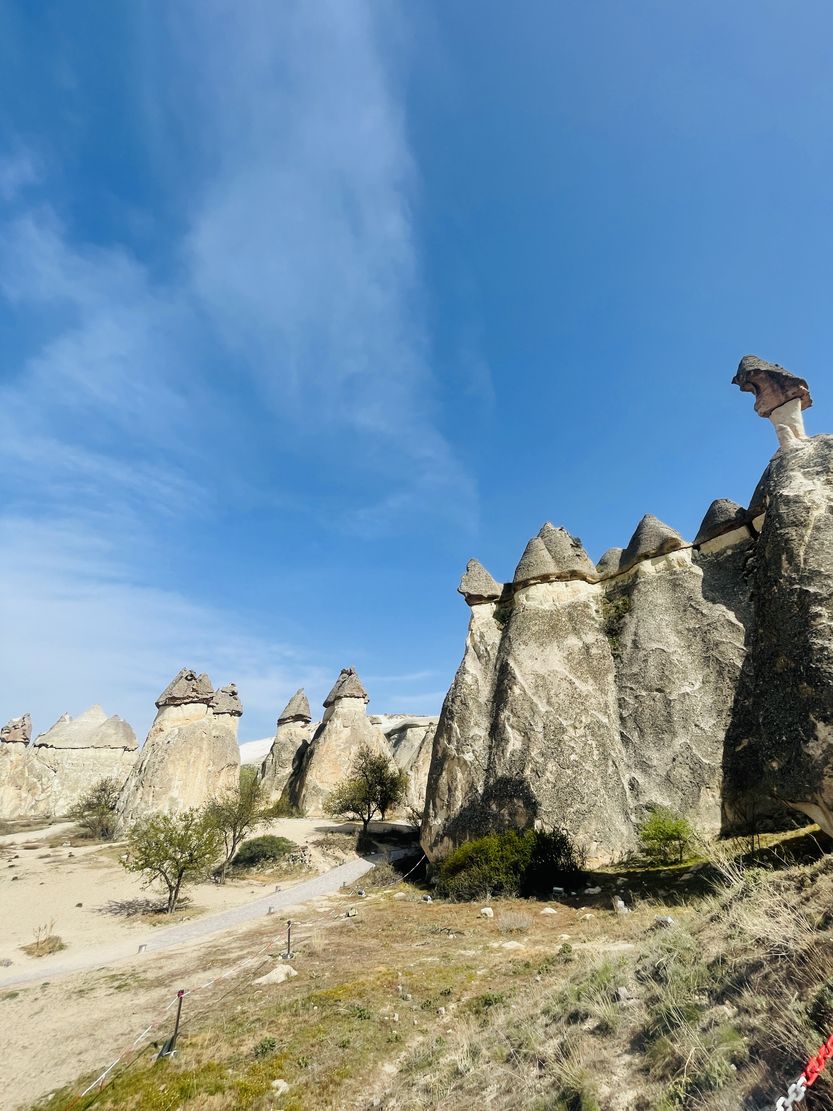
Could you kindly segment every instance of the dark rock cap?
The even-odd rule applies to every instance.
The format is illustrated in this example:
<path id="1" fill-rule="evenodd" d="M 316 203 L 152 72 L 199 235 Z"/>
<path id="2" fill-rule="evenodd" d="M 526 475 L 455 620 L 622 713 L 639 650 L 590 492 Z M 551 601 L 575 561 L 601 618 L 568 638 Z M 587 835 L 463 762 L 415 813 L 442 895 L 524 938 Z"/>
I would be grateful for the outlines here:
<path id="1" fill-rule="evenodd" d="M 303 688 L 299 688 L 294 694 L 280 714 L 277 720 L 278 724 L 294 721 L 298 721 L 311 722 L 311 711 L 309 702 Z"/>
<path id="2" fill-rule="evenodd" d="M 609 576 L 617 573 L 619 569 L 622 555 L 624 550 L 620 547 L 612 547 L 605 551 L 596 566 L 596 572 L 600 577 Z"/>
<path id="3" fill-rule="evenodd" d="M 496 581 L 485 567 L 477 559 L 470 559 L 467 564 L 466 569 L 457 588 L 459 593 L 463 594 L 467 602 L 475 602 L 495 600 L 499 598 L 502 592 L 502 586 Z"/>
<path id="4" fill-rule="evenodd" d="M 332 705 L 336 700 L 349 697 L 356 698 L 362 698 L 365 702 L 369 702 L 369 697 L 362 684 L 354 668 L 344 668 L 340 673 L 331 691 L 323 703 L 326 708 Z"/>
<path id="5" fill-rule="evenodd" d="M 754 409 L 761 417 L 769 417 L 774 410 L 791 400 L 800 398 L 802 410 L 810 407 L 812 403 L 807 382 L 776 364 L 768 362 L 754 355 L 746 355 L 741 360 L 732 382 L 745 392 L 752 392 L 756 397 Z"/>
<path id="6" fill-rule="evenodd" d="M 207 675 L 203 674 L 198 676 L 193 670 L 183 668 L 165 689 L 156 701 L 157 708 L 168 706 L 196 703 L 210 704 L 214 693 L 211 683 Z"/>
<path id="7" fill-rule="evenodd" d="M 28 744 L 31 739 L 32 727 L 31 718 L 30 714 L 26 713 L 21 716 L 12 719 L 0 729 L 0 743 L 15 743 Z"/>
<path id="8" fill-rule="evenodd" d="M 619 570 L 623 573 L 645 559 L 666 554 L 687 546 L 685 540 L 673 529 L 652 515 L 646 514 L 639 523 L 627 547 L 622 554 Z"/>
<path id="9" fill-rule="evenodd" d="M 243 712 L 236 685 L 231 682 L 214 693 L 210 703 L 211 709 L 215 715 L 223 715 L 242 716 Z"/>
<path id="10" fill-rule="evenodd" d="M 529 582 L 542 581 L 556 577 L 557 570 L 555 562 L 543 540 L 537 536 L 530 539 L 518 564 L 512 582 L 517 585 Z"/>
<path id="11" fill-rule="evenodd" d="M 574 537 L 562 527 L 557 528 L 547 521 L 542 527 L 537 536 L 542 540 L 554 562 L 557 571 L 566 577 L 595 578 L 595 567 L 584 549 L 580 539 Z"/>
<path id="12" fill-rule="evenodd" d="M 695 546 L 740 527 L 745 523 L 747 516 L 745 509 L 735 502 L 729 499 L 717 499 L 712 502 L 701 523 L 694 541 Z"/>

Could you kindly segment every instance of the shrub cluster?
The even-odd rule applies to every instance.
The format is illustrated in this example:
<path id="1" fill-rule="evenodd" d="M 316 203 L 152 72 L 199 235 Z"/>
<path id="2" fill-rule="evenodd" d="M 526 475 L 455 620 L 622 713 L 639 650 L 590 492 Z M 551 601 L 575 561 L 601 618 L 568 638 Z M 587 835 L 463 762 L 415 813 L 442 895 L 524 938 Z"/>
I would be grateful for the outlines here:
<path id="1" fill-rule="evenodd" d="M 260 863 L 277 861 L 282 859 L 298 847 L 294 842 L 284 837 L 273 835 L 263 835 L 244 841 L 238 850 L 233 862 L 235 867 L 251 867 Z"/>
<path id="2" fill-rule="evenodd" d="M 638 833 L 646 856 L 650 859 L 664 863 L 668 863 L 675 859 L 680 863 L 690 851 L 695 838 L 695 833 L 687 819 L 665 807 L 655 807 L 639 828 Z"/>
<path id="3" fill-rule="evenodd" d="M 451 853 L 439 865 L 437 871 L 437 891 L 440 896 L 461 901 L 484 899 L 493 896 L 529 895 L 550 891 L 554 885 L 563 881 L 576 882 L 581 874 L 583 860 L 566 831 L 557 830 L 549 832 L 529 830 L 521 831 L 512 829 L 467 842 Z"/>

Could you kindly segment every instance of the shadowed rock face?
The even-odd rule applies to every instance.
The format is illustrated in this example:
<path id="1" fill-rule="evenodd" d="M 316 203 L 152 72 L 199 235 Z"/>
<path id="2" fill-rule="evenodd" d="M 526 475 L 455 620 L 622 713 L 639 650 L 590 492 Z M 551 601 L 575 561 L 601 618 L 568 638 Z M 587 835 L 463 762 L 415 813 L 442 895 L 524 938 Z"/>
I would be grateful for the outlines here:
<path id="1" fill-rule="evenodd" d="M 742 821 L 749 788 L 761 782 L 767 795 L 801 811 L 833 835 L 833 436 L 818 436 L 779 450 L 767 469 L 762 497 L 767 509 L 754 563 L 755 622 L 749 637 L 747 665 L 736 703 L 733 746 L 727 757 L 726 822 L 729 827 Z"/>
<path id="2" fill-rule="evenodd" d="M 28 744 L 31 739 L 32 724 L 30 715 L 28 713 L 12 719 L 0 729 L 0 743 L 7 743 Z"/>
<path id="3" fill-rule="evenodd" d="M 752 392 L 755 396 L 755 411 L 762 417 L 769 418 L 776 409 L 793 400 L 800 400 L 802 410 L 809 408 L 812 404 L 807 382 L 776 364 L 768 362 L 754 355 L 746 355 L 741 360 L 732 382 L 745 392 Z"/>
<path id="4" fill-rule="evenodd" d="M 299 689 L 292 697 L 278 718 L 275 739 L 260 768 L 259 777 L 262 781 L 266 806 L 270 805 L 280 799 L 296 764 L 296 758 L 308 748 L 312 733 L 310 708 L 308 700 L 303 689 Z"/>

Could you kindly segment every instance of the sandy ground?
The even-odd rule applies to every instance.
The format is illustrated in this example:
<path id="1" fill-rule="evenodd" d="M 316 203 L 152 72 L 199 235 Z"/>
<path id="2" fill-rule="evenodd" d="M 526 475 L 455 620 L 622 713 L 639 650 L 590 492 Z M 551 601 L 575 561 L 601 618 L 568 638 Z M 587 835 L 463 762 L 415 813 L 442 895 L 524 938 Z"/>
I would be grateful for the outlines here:
<path id="1" fill-rule="evenodd" d="M 118 861 L 123 845 L 90 845 L 73 835 L 73 825 L 55 824 L 34 832 L 12 833 L 0 838 L 0 979 L 35 964 L 49 965 L 51 957 L 32 958 L 19 948 L 34 941 L 36 929 L 44 927 L 61 938 L 67 947 L 62 956 L 78 956 L 90 950 L 105 953 L 116 943 L 146 935 L 150 925 L 165 927 L 186 918 L 220 912 L 246 903 L 275 889 L 275 880 L 230 880 L 223 886 L 208 882 L 188 888 L 189 903 L 173 919 L 165 915 L 126 914 L 134 902 L 160 898 L 159 890 L 142 888 L 141 877 L 126 872 Z M 304 845 L 338 828 L 327 820 L 286 819 L 271 822 L 257 833 L 268 831 Z M 339 860 L 329 859 L 313 848 L 311 875 L 331 867 Z"/>

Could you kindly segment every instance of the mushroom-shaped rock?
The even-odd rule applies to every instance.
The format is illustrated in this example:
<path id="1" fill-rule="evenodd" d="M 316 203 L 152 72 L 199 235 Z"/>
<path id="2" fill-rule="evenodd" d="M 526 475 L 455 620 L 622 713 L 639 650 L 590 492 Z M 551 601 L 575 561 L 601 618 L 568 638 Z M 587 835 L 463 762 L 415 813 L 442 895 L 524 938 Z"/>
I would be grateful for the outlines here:
<path id="1" fill-rule="evenodd" d="M 362 684 L 354 668 L 346 668 L 341 671 L 337 680 L 324 702 L 324 707 L 330 707 L 335 701 L 345 698 L 361 698 L 365 703 L 369 702 L 369 697 Z"/>
<path id="2" fill-rule="evenodd" d="M 624 549 L 620 547 L 612 547 L 605 551 L 596 566 L 596 572 L 599 577 L 607 577 L 618 573 Z"/>
<path id="3" fill-rule="evenodd" d="M 542 527 L 538 535 L 543 542 L 555 564 L 557 572 L 566 578 L 574 578 L 595 579 L 595 567 L 584 549 L 580 539 L 574 537 L 562 527 L 557 528 L 547 521 Z"/>
<path id="4" fill-rule="evenodd" d="M 556 577 L 558 569 L 552 556 L 543 540 L 539 537 L 533 537 L 528 543 L 516 569 L 513 580 L 515 585 L 548 580 Z"/>
<path id="5" fill-rule="evenodd" d="M 278 717 L 277 722 L 278 725 L 294 721 L 311 722 L 311 711 L 308 699 L 303 688 L 299 688 L 294 694 Z"/>
<path id="6" fill-rule="evenodd" d="M 0 729 L 0 743 L 11 743 L 28 744 L 31 738 L 31 716 L 27 713 L 15 718 L 13 718 Z"/>
<path id="7" fill-rule="evenodd" d="M 768 362 L 754 355 L 746 355 L 741 360 L 732 382 L 745 392 L 752 392 L 755 396 L 755 411 L 764 418 L 770 417 L 773 411 L 789 401 L 799 400 L 801 410 L 809 408 L 812 404 L 807 382 L 776 364 Z"/>
<path id="8" fill-rule="evenodd" d="M 183 668 L 165 689 L 156 701 L 157 708 L 198 703 L 211 704 L 214 693 L 210 680 L 206 674 L 198 675 L 191 669 Z"/>
<path id="9" fill-rule="evenodd" d="M 242 716 L 243 710 L 235 683 L 231 683 L 219 689 L 213 696 L 210 705 L 214 715 L 221 715 L 226 714 L 238 717 Z"/>
<path id="10" fill-rule="evenodd" d="M 464 596 L 467 603 L 472 604 L 489 601 L 497 600 L 502 592 L 502 587 L 479 561 L 475 559 L 470 559 L 457 589 Z"/>
<path id="11" fill-rule="evenodd" d="M 716 499 L 709 507 L 701 523 L 694 541 L 696 546 L 740 527 L 745 523 L 747 514 L 743 507 L 729 499 Z"/>
<path id="12" fill-rule="evenodd" d="M 619 570 L 623 573 L 645 559 L 667 554 L 676 550 L 686 547 L 686 542 L 675 530 L 650 514 L 646 514 L 639 523 L 627 547 L 622 554 Z"/>

